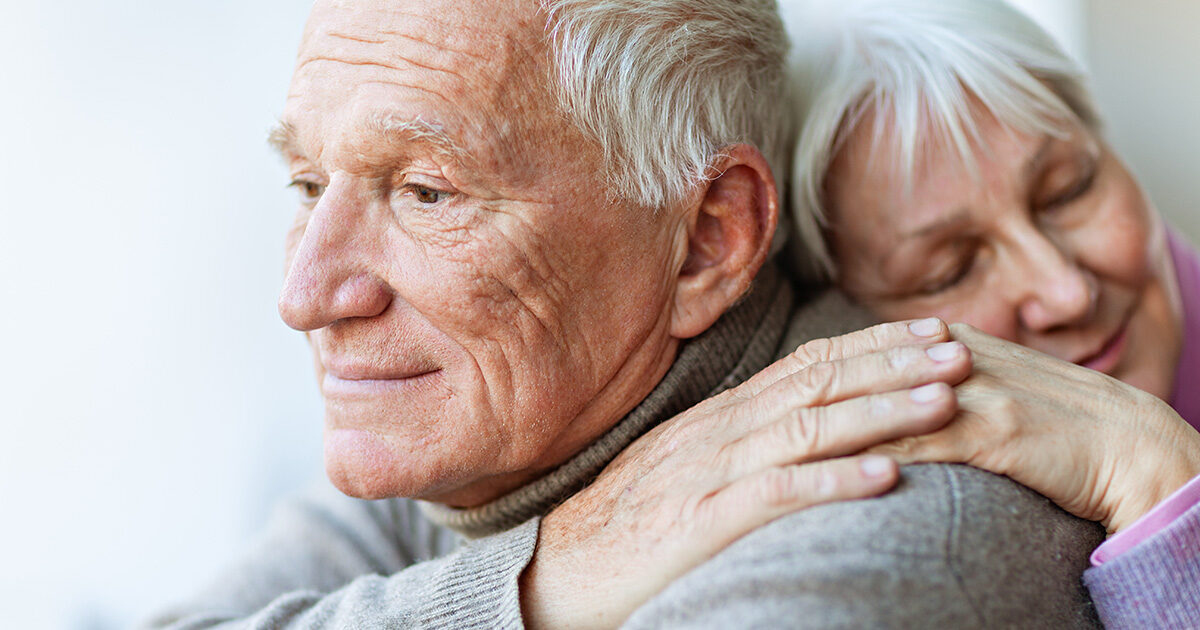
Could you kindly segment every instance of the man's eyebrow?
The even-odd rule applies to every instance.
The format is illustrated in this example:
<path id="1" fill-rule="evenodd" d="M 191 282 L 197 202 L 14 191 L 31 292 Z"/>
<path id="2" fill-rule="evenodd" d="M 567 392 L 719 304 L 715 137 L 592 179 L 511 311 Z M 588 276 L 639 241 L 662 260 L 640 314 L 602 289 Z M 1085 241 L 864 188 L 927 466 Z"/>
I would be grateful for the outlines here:
<path id="1" fill-rule="evenodd" d="M 369 119 L 368 124 L 369 131 L 388 137 L 396 144 L 401 145 L 416 143 L 426 144 L 448 157 L 459 163 L 463 162 L 468 153 L 445 131 L 443 126 L 436 122 L 426 120 L 421 117 L 407 118 L 396 114 L 382 113 Z"/>
<path id="2" fill-rule="evenodd" d="M 459 163 L 464 162 L 467 154 L 444 129 L 440 124 L 425 120 L 421 117 L 407 118 L 392 114 L 385 113 L 369 118 L 367 125 L 368 131 L 387 137 L 395 144 L 400 145 L 419 143 L 430 145 L 437 151 Z M 298 145 L 297 131 L 294 125 L 286 121 L 280 121 L 270 128 L 267 139 L 268 144 L 284 157 L 302 154 Z"/>
<path id="3" fill-rule="evenodd" d="M 280 121 L 273 125 L 268 132 L 267 139 L 268 144 L 280 154 L 285 157 L 298 153 L 298 149 L 296 145 L 296 131 L 294 127 L 291 123 L 284 121 Z"/>

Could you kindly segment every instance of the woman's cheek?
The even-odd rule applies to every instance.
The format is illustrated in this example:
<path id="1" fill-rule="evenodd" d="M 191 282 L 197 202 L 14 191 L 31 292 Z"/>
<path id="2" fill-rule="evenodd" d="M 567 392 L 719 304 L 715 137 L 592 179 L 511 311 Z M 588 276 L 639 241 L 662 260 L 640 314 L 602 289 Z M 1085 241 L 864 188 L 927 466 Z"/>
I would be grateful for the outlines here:
<path id="1" fill-rule="evenodd" d="M 1080 261 L 1100 276 L 1127 286 L 1140 286 L 1152 276 L 1152 230 L 1155 224 L 1154 217 L 1141 191 L 1130 175 L 1122 168 L 1109 189 L 1105 191 L 1098 206 L 1077 236 L 1076 251 Z"/>

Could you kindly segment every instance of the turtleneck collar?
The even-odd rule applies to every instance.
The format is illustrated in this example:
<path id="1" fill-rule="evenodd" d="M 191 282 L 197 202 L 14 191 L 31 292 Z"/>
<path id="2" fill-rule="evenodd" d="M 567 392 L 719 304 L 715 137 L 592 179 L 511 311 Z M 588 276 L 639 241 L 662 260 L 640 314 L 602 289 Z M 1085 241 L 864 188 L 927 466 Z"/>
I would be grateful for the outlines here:
<path id="1" fill-rule="evenodd" d="M 724 315 L 707 331 L 683 345 L 676 360 L 662 380 L 642 402 L 598 440 L 547 475 L 489 503 L 469 509 L 458 509 L 421 501 L 421 509 L 430 520 L 470 538 L 482 537 L 512 528 L 534 517 L 542 515 L 586 486 L 627 446 L 660 423 L 720 392 L 739 384 L 768 365 L 774 358 L 784 334 L 792 308 L 793 294 L 788 282 L 772 264 L 768 263 L 760 273 L 750 293 Z"/>

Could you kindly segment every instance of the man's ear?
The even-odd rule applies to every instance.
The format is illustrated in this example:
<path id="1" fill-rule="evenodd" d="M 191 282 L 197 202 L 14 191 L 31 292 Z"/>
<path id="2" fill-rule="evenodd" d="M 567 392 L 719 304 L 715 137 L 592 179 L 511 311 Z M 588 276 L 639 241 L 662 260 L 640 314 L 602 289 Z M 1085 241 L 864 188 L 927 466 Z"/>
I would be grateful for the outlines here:
<path id="1" fill-rule="evenodd" d="M 689 230 L 688 253 L 677 281 L 670 333 L 677 338 L 694 337 L 707 329 L 747 291 L 768 255 L 778 220 L 779 199 L 775 181 L 768 163 L 759 150 L 749 145 L 740 144 L 725 148 L 713 169 L 718 175 L 708 183 L 706 191 L 688 219 Z"/>

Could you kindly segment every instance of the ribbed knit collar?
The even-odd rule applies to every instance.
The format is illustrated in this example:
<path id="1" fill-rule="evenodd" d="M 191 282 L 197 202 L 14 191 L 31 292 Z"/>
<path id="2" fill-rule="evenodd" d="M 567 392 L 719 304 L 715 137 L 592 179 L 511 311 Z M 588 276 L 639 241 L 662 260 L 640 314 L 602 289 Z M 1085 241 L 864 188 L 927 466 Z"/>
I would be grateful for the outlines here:
<path id="1" fill-rule="evenodd" d="M 676 360 L 657 387 L 620 422 L 590 446 L 547 475 L 489 503 L 471 509 L 458 509 L 421 501 L 421 509 L 430 520 L 470 538 L 486 536 L 514 527 L 536 516 L 542 515 L 586 486 L 603 468 L 636 439 L 657 425 L 703 400 L 742 382 L 768 365 L 774 358 L 785 331 L 792 307 L 793 293 L 788 283 L 771 263 L 761 271 L 751 292 L 706 332 L 683 345 Z"/>

